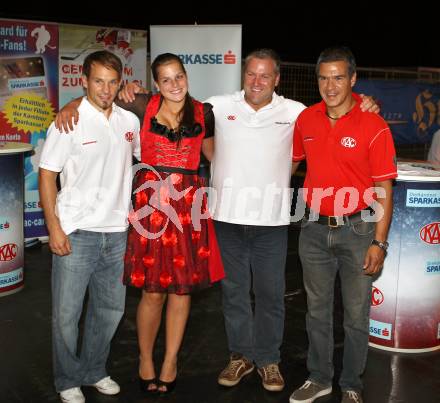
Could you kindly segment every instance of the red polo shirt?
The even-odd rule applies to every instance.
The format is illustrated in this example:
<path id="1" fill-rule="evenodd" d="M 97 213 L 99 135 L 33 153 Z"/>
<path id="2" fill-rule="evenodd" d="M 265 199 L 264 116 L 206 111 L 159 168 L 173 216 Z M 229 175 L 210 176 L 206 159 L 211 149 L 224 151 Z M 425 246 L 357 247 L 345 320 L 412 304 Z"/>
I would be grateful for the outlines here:
<path id="1" fill-rule="evenodd" d="M 352 94 L 357 103 L 351 111 L 337 120 L 336 124 L 332 127 L 326 115 L 326 105 L 323 101 L 308 108 L 299 115 L 294 130 L 293 159 L 294 163 L 306 158 L 307 164 L 307 170 L 304 186 L 304 197 L 309 207 L 323 215 L 332 216 L 349 215 L 367 207 L 372 201 L 372 191 L 365 191 L 374 186 L 374 182 L 382 181 L 395 178 L 397 174 L 394 145 L 390 129 L 382 117 L 374 113 L 362 112 L 360 108 L 360 99 L 357 95 Z"/>

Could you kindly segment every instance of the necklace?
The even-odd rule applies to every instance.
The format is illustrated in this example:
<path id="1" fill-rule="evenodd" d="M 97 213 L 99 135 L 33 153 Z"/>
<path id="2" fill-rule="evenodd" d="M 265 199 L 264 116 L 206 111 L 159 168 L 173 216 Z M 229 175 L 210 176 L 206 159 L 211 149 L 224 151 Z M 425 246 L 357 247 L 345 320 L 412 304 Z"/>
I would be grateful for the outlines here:
<path id="1" fill-rule="evenodd" d="M 347 112 L 337 117 L 330 116 L 327 109 L 326 109 L 325 113 L 328 118 L 330 118 L 330 119 L 335 121 L 348 114 L 352 109 L 354 105 L 354 103 L 352 102 Z"/>
<path id="2" fill-rule="evenodd" d="M 341 117 L 333 117 L 329 115 L 327 111 L 325 113 L 327 117 L 333 120 L 337 120 Z"/>

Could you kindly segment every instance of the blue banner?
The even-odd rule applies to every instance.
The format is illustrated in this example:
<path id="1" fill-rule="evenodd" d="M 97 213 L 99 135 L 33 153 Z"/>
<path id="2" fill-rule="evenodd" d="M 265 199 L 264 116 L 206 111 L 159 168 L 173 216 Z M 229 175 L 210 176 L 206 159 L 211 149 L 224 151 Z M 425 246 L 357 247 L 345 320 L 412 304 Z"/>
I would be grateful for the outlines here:
<path id="1" fill-rule="evenodd" d="M 401 81 L 369 80 L 359 79 L 354 88 L 355 92 L 362 93 L 374 96 L 377 100 L 381 108 L 381 115 L 386 120 L 390 127 L 396 144 L 407 144 L 430 143 L 434 132 L 440 129 L 440 85 L 429 84 Z"/>

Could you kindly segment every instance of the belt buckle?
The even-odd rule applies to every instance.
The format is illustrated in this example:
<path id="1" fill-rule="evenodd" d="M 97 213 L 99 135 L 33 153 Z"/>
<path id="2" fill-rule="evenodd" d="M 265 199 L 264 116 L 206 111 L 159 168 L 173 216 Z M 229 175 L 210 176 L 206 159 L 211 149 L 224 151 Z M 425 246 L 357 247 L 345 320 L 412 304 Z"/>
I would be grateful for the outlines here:
<path id="1" fill-rule="evenodd" d="M 338 217 L 334 216 L 329 216 L 327 217 L 328 221 L 328 224 L 327 222 L 328 227 L 335 228 L 339 227 L 338 221 Z"/>

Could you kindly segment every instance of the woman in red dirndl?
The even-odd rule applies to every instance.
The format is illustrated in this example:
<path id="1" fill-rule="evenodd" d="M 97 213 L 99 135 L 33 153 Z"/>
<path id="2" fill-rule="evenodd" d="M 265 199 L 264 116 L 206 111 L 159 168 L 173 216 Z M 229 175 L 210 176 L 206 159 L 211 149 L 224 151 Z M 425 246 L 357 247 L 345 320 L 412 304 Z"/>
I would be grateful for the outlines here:
<path id="1" fill-rule="evenodd" d="M 197 174 L 201 150 L 209 160 L 213 152 L 214 119 L 210 104 L 201 104 L 189 96 L 186 72 L 178 56 L 167 53 L 157 57 L 152 65 L 152 69 L 155 85 L 161 94 L 152 95 L 139 94 L 130 108 L 143 122 L 141 130 L 141 155 L 142 169 L 138 170 L 133 183 L 133 210 L 130 214 L 130 223 L 125 260 L 124 283 L 143 290 L 137 313 L 137 327 L 140 352 L 139 377 L 141 388 L 147 393 L 159 392 L 164 393 L 170 392 L 174 387 L 177 374 L 177 357 L 183 337 L 190 308 L 190 293 L 207 287 L 225 276 L 211 220 L 208 213 L 204 179 Z M 167 298 L 166 320 L 166 351 L 159 378 L 156 378 L 153 360 L 154 344 L 161 320 L 162 310 Z"/>

